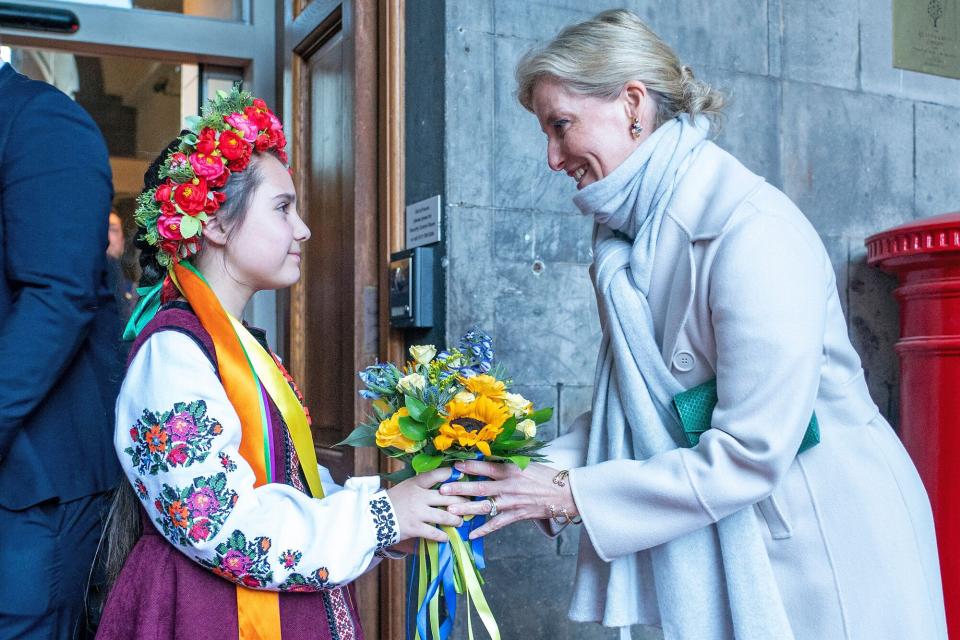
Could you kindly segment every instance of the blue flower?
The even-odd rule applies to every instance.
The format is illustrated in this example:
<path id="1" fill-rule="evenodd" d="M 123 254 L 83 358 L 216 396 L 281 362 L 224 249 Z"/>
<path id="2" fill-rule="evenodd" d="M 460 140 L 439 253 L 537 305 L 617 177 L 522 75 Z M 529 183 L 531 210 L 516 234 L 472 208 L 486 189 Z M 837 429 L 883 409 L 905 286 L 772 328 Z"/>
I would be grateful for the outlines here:
<path id="1" fill-rule="evenodd" d="M 367 388 L 359 392 L 361 397 L 374 400 L 397 393 L 396 385 L 403 374 L 391 363 L 378 363 L 367 367 L 357 374 Z"/>
<path id="2" fill-rule="evenodd" d="M 467 368 L 475 374 L 484 374 L 490 371 L 494 358 L 493 342 L 491 337 L 483 331 L 477 328 L 471 328 L 461 339 L 459 345 L 460 351 L 467 355 Z"/>

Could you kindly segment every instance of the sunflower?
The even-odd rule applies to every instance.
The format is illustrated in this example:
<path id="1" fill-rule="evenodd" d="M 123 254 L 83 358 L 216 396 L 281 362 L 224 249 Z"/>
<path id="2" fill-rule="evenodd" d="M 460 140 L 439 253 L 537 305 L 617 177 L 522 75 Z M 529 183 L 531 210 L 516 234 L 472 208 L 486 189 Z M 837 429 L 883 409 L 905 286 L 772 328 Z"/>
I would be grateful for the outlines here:
<path id="1" fill-rule="evenodd" d="M 483 374 L 467 378 L 461 378 L 461 381 L 467 390 L 477 396 L 484 396 L 496 400 L 502 400 L 506 394 L 506 386 L 503 382 L 487 374 Z"/>
<path id="2" fill-rule="evenodd" d="M 446 407 L 446 421 L 439 427 L 439 434 L 434 439 L 434 444 L 438 450 L 445 451 L 455 443 L 464 448 L 475 447 L 487 456 L 491 455 L 490 443 L 502 432 L 502 425 L 510 416 L 509 411 L 499 403 L 481 394 L 473 403 L 464 403 L 453 400 Z"/>

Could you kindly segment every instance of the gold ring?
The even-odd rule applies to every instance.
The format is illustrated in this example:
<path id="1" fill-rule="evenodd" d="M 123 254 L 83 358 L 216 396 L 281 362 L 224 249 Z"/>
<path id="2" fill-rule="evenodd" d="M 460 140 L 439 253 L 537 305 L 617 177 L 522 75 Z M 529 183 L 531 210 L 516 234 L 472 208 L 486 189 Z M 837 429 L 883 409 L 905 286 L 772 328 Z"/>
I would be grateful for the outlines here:
<path id="1" fill-rule="evenodd" d="M 491 496 L 487 498 L 491 506 L 489 513 L 488 511 L 488 516 L 492 518 L 498 514 L 499 510 L 496 502 L 495 497 Z"/>

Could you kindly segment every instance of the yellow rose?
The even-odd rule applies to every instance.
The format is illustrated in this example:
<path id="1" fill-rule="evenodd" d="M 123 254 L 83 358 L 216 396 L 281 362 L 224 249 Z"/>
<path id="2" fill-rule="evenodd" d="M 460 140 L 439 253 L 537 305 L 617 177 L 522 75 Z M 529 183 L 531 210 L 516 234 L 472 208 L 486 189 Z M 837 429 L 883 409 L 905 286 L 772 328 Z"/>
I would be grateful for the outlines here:
<path id="1" fill-rule="evenodd" d="M 414 345 L 409 348 L 410 354 L 419 365 L 427 365 L 436 355 L 437 351 L 435 345 Z"/>
<path id="2" fill-rule="evenodd" d="M 515 417 L 521 417 L 530 413 L 532 409 L 532 403 L 519 394 L 511 393 L 507 392 L 504 397 L 504 403 L 506 406 Z"/>
<path id="3" fill-rule="evenodd" d="M 535 436 L 537 432 L 537 425 L 533 420 L 529 419 L 525 419 L 518 423 L 517 428 L 519 430 L 523 433 L 526 438 L 531 438 Z"/>
<path id="4" fill-rule="evenodd" d="M 406 407 L 402 407 L 397 411 L 391 417 L 381 422 L 375 435 L 377 446 L 381 448 L 395 447 L 409 453 L 416 451 L 419 448 L 417 443 L 404 436 L 400 430 L 399 423 L 399 418 L 410 416 Z"/>
<path id="5" fill-rule="evenodd" d="M 460 403 L 464 404 L 468 404 L 473 403 L 476 399 L 476 395 L 468 391 L 461 391 L 454 396 L 454 400 Z"/>
<path id="6" fill-rule="evenodd" d="M 413 373 L 399 379 L 397 386 L 404 394 L 415 395 L 415 391 L 422 391 L 426 385 L 426 381 L 424 377 L 417 373 Z"/>

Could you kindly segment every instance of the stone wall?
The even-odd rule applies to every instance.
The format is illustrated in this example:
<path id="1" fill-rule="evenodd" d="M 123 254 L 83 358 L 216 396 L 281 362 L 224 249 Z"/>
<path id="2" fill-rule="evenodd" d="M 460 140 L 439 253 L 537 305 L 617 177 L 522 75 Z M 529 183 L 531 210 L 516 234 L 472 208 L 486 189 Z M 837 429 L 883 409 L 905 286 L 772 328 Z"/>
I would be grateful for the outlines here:
<path id="1" fill-rule="evenodd" d="M 451 342 L 473 323 L 489 330 L 520 391 L 538 403 L 557 406 L 559 419 L 549 426 L 551 436 L 589 407 L 594 361 L 599 339 L 595 302 L 587 271 L 590 260 L 590 223 L 572 206 L 573 181 L 550 171 L 545 163 L 545 139 L 536 121 L 515 101 L 514 65 L 525 50 L 556 34 L 560 28 L 607 8 L 626 5 L 646 20 L 700 76 L 726 90 L 732 101 L 719 143 L 793 199 L 819 230 L 834 262 L 851 335 L 863 358 L 872 395 L 894 425 L 898 419 L 897 366 L 893 346 L 898 330 L 892 278 L 865 266 L 864 237 L 910 219 L 960 209 L 960 82 L 892 68 L 891 3 L 874 0 L 677 0 L 616 2 L 571 0 L 449 0 L 432 4 L 445 13 L 444 119 L 447 337 Z M 574 534 L 548 541 L 526 523 L 496 534 L 488 541 L 488 593 L 511 638 L 613 638 L 611 630 L 566 622 L 565 614 L 577 543 Z"/>

